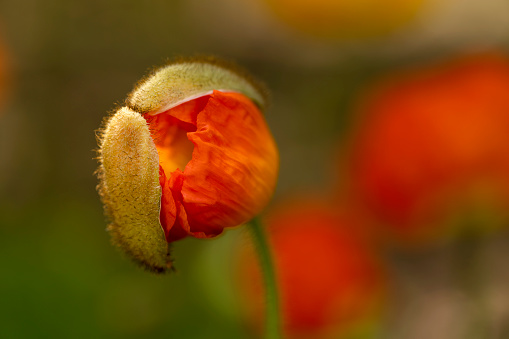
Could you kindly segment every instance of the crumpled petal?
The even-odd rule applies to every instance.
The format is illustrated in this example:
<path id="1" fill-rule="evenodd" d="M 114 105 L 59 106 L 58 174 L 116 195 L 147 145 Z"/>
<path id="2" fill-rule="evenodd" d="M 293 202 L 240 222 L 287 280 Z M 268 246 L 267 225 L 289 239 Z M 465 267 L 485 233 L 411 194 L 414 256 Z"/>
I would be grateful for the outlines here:
<path id="1" fill-rule="evenodd" d="M 192 157 L 183 170 L 179 169 L 167 174 L 162 168 L 161 183 L 162 188 L 161 222 L 168 241 L 175 241 L 188 235 L 199 238 L 207 238 L 219 235 L 225 227 L 236 226 L 248 221 L 260 212 L 268 202 L 274 190 L 277 178 L 279 155 L 274 141 L 259 109 L 244 95 L 237 93 L 226 93 L 215 91 L 209 96 L 197 99 L 199 103 L 187 103 L 155 116 L 169 115 L 186 124 L 192 123 L 196 129 L 187 133 L 187 137 L 194 145 Z M 156 118 L 145 115 L 152 129 L 158 129 Z M 155 142 L 161 154 L 162 143 L 155 138 Z M 181 111 L 188 108 L 187 114 Z"/>

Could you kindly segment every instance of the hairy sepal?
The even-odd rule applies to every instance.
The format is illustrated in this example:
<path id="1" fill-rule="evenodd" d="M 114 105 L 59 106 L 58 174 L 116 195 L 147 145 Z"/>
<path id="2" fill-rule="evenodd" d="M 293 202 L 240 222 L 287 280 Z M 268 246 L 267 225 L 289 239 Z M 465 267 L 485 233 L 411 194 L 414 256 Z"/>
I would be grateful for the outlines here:
<path id="1" fill-rule="evenodd" d="M 236 66 L 211 58 L 198 58 L 194 59 L 183 59 L 160 68 L 141 81 L 135 89 L 128 95 L 127 105 L 132 109 L 143 114 L 157 114 L 168 110 L 185 102 L 210 94 L 215 90 L 226 92 L 236 92 L 244 94 L 263 110 L 266 103 L 266 93 L 262 86 L 252 79 Z"/>
<path id="2" fill-rule="evenodd" d="M 113 243 L 119 247 L 136 262 L 151 271 L 158 272 L 163 272 L 171 268 L 171 261 L 166 240 L 159 220 L 161 193 L 161 189 L 159 181 L 159 157 L 145 120 L 140 114 L 126 107 L 122 107 L 108 120 L 102 134 L 102 139 L 100 145 L 99 191 L 105 206 L 106 212 L 111 222 L 108 228 L 111 234 Z"/>

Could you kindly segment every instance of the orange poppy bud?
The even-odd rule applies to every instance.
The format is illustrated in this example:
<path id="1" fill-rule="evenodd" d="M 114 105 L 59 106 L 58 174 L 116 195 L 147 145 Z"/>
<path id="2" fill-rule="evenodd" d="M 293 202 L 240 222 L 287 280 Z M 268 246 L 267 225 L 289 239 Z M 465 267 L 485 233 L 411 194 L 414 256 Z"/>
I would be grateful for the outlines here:
<path id="1" fill-rule="evenodd" d="M 363 110 L 363 119 L 360 123 L 352 150 L 351 182 L 356 196 L 375 217 L 378 222 L 386 225 L 391 237 L 397 236 L 400 240 L 426 242 L 447 231 L 465 230 L 465 224 L 477 224 L 478 230 L 496 226 L 495 220 L 509 220 L 509 143 L 509 59 L 503 55 L 485 54 L 454 60 L 441 65 L 410 72 L 397 78 L 389 79 L 374 89 Z"/>
<path id="2" fill-rule="evenodd" d="M 361 234 L 356 232 L 358 224 L 354 217 L 336 213 L 338 209 L 312 201 L 304 201 L 294 202 L 276 210 L 267 220 L 268 237 L 272 247 L 280 296 L 282 320 L 284 327 L 285 338 L 339 338 L 346 334 L 362 330 L 364 325 L 373 324 L 380 314 L 386 290 L 385 274 L 380 260 Z M 240 290 L 246 306 L 246 316 L 253 327 L 258 331 L 262 326 L 263 312 L 265 308 L 261 275 L 253 248 L 242 245 L 237 265 Z"/>
<path id="3" fill-rule="evenodd" d="M 245 223 L 262 211 L 275 190 L 279 160 L 277 148 L 259 107 L 264 104 L 264 96 L 258 88 L 238 73 L 208 60 L 185 60 L 161 68 L 146 79 L 128 96 L 127 107 L 120 108 L 106 123 L 101 143 L 100 191 L 108 214 L 112 222 L 109 227 L 114 241 L 138 262 L 155 271 L 163 271 L 172 266 L 167 249 L 169 243 L 186 237 L 209 238 L 219 235 L 224 229 Z"/>

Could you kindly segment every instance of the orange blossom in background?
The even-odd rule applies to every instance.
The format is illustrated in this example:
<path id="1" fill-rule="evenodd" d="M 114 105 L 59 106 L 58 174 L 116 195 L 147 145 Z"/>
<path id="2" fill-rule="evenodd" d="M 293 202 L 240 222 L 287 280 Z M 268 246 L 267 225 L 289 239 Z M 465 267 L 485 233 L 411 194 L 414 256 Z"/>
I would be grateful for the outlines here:
<path id="1" fill-rule="evenodd" d="M 9 68 L 8 70 L 9 64 L 8 55 L 6 45 L 1 36 L 0 37 L 0 115 L 1 115 L 3 107 L 7 94 L 9 82 Z"/>
<path id="2" fill-rule="evenodd" d="M 285 338 L 338 338 L 345 334 L 357 330 L 368 322 L 373 320 L 380 310 L 381 303 L 385 290 L 385 280 L 380 260 L 368 244 L 357 230 L 358 225 L 354 219 L 344 214 L 337 214 L 337 208 L 318 203 L 314 200 L 304 200 L 290 203 L 275 210 L 267 220 L 268 239 L 272 246 L 281 304 L 282 319 L 284 326 Z M 242 246 L 238 261 L 239 280 L 243 297 L 245 298 L 251 325 L 259 329 L 264 308 L 261 283 L 261 273 L 252 247 Z"/>
<path id="3" fill-rule="evenodd" d="M 495 53 L 461 57 L 438 65 L 426 67 L 388 78 L 372 90 L 371 94 L 361 98 L 364 102 L 359 127 L 356 131 L 351 150 L 352 161 L 350 181 L 354 194 L 370 213 L 393 235 L 408 240 L 426 240 L 443 231 L 458 229 L 454 225 L 476 224 L 482 228 L 500 223 L 494 219 L 509 221 L 509 59 L 504 55 Z"/>
<path id="4" fill-rule="evenodd" d="M 423 6 L 426 0 L 390 0 L 384 1 L 368 0 L 263 0 L 280 19 L 291 27 L 306 34 L 318 37 L 334 38 L 338 39 L 345 38 L 363 38 L 383 36 L 402 28 L 413 20 Z"/>
<path id="5" fill-rule="evenodd" d="M 107 120 L 100 143 L 100 192 L 111 223 L 108 228 L 114 242 L 137 262 L 154 271 L 160 272 L 172 267 L 167 244 L 190 235 L 197 238 L 210 238 L 218 235 L 227 227 L 237 226 L 250 220 L 264 208 L 274 191 L 278 169 L 278 151 L 261 111 L 265 97 L 255 84 L 239 73 L 214 60 L 180 60 L 160 69 L 143 81 L 129 96 L 126 104 Z"/>

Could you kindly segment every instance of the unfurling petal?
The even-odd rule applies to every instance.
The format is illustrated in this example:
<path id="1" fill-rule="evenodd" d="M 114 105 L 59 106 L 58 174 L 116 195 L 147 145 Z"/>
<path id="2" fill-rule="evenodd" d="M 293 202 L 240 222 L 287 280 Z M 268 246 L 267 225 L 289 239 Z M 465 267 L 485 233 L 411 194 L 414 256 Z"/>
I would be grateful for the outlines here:
<path id="1" fill-rule="evenodd" d="M 161 181 L 163 192 L 161 220 L 168 241 L 174 241 L 189 235 L 200 238 L 216 237 L 224 228 L 240 225 L 259 213 L 268 202 L 274 191 L 277 177 L 279 156 L 276 146 L 261 112 L 248 98 L 241 94 L 214 91 L 207 100 L 200 105 L 190 102 L 185 104 L 190 111 L 188 121 L 196 121 L 193 128 L 187 133 L 187 137 L 194 145 L 192 159 L 183 167 L 170 173 L 162 170 Z M 180 106 L 158 115 L 154 118 L 147 116 L 151 128 L 159 130 L 158 126 L 167 120 L 164 116 L 176 117 L 181 114 Z M 164 140 L 153 134 L 160 155 L 165 153 Z"/>

